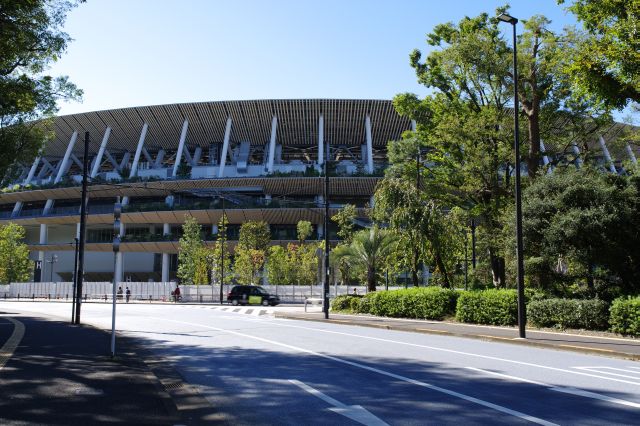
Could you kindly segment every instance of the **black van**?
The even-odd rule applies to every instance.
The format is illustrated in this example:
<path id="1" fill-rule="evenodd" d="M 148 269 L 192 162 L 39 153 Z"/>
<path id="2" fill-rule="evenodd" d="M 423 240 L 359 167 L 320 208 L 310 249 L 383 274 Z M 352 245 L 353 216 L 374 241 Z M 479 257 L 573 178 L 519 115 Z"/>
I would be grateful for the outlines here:
<path id="1" fill-rule="evenodd" d="M 238 285 L 233 287 L 227 295 L 227 302 L 233 305 L 260 304 L 264 306 L 274 306 L 280 304 L 279 296 L 271 295 L 260 286 Z"/>

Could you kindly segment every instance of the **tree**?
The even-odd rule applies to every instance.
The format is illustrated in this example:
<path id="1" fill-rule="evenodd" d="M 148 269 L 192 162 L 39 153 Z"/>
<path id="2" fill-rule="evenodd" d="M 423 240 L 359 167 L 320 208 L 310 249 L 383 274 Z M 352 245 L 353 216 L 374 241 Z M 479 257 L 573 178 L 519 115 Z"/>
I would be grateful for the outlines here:
<path id="1" fill-rule="evenodd" d="M 597 279 L 607 287 L 618 286 L 627 294 L 637 292 L 640 278 L 640 220 L 637 213 L 640 206 L 640 180 L 635 176 L 629 177 L 605 174 L 595 169 L 585 167 L 578 170 L 572 168 L 556 169 L 552 175 L 546 176 L 525 190 L 523 207 L 525 250 L 526 262 L 532 266 L 532 284 L 553 291 L 556 284 L 577 279 L 586 283 L 591 292 L 598 291 L 595 285 Z"/>
<path id="2" fill-rule="evenodd" d="M 212 278 L 212 282 L 216 282 L 220 283 L 223 277 L 225 282 L 227 277 L 231 276 L 232 270 L 231 254 L 229 249 L 229 245 L 227 237 L 228 220 L 225 214 L 223 214 L 218 223 L 218 237 L 215 243 L 210 257 L 210 261 Z"/>
<path id="3" fill-rule="evenodd" d="M 203 254 L 204 245 L 201 238 L 201 227 L 195 218 L 185 214 L 185 222 L 182 227 L 183 234 L 179 241 L 178 264 L 178 268 L 177 275 L 183 284 L 197 284 L 196 275 L 199 269 L 201 274 L 202 270 Z"/>
<path id="4" fill-rule="evenodd" d="M 17 170 L 12 165 L 22 163 L 30 163 L 42 147 L 45 141 L 51 137 L 49 123 L 35 123 L 34 120 L 50 117 L 58 110 L 56 103 L 58 99 L 80 99 L 82 92 L 65 77 L 53 77 L 45 74 L 46 69 L 65 52 L 70 39 L 68 35 L 61 31 L 67 13 L 81 1 L 68 1 L 30 0 L 28 1 L 3 1 L 0 8 L 0 89 L 0 175 L 6 180 L 13 178 L 12 173 Z"/>
<path id="5" fill-rule="evenodd" d="M 354 238 L 348 249 L 341 253 L 342 255 L 351 266 L 362 268 L 366 273 L 366 279 L 368 291 L 376 291 L 376 286 L 378 275 L 384 265 L 384 261 L 392 250 L 395 239 L 393 235 L 388 231 L 379 229 L 376 225 L 374 228 L 362 230 L 354 234 Z"/>
<path id="6" fill-rule="evenodd" d="M 268 224 L 263 221 L 249 221 L 244 223 L 243 223 L 240 229 L 239 240 L 238 245 L 246 249 L 251 249 L 261 251 L 265 251 L 271 240 L 271 236 Z"/>
<path id="7" fill-rule="evenodd" d="M 318 282 L 318 260 L 317 251 L 320 247 L 322 243 L 310 243 L 295 247 L 291 244 L 289 248 L 292 253 L 292 259 L 295 263 L 292 269 L 295 271 L 297 282 L 302 285 L 312 285 Z"/>
<path id="8" fill-rule="evenodd" d="M 289 251 L 280 245 L 270 246 L 268 252 L 268 257 L 267 261 L 266 272 L 269 283 L 277 285 L 288 285 L 294 283 L 294 274 L 295 270 L 290 260 Z"/>
<path id="9" fill-rule="evenodd" d="M 238 283 L 246 285 L 257 285 L 258 283 L 260 270 L 264 264 L 265 259 L 265 255 L 264 251 L 238 246 L 235 253 L 235 260 L 233 269 Z"/>
<path id="10" fill-rule="evenodd" d="M 12 282 L 18 282 L 27 281 L 29 278 L 31 266 L 28 247 L 24 242 L 26 233 L 23 227 L 14 223 L 10 222 L 6 225 L 0 227 L 0 283 L 4 284 L 8 284 Z"/>
<path id="11" fill-rule="evenodd" d="M 354 223 L 357 213 L 355 205 L 351 204 L 346 204 L 330 219 L 338 225 L 338 236 L 344 243 L 349 244 L 353 235 L 355 225 Z"/>
<path id="12" fill-rule="evenodd" d="M 598 101 L 610 107 L 621 109 L 631 101 L 640 103 L 640 34 L 638 30 L 638 21 L 640 14 L 640 3 L 636 0 L 573 0 L 568 8 L 583 24 L 587 35 L 578 37 L 576 49 L 572 50 L 571 61 L 567 62 L 567 74 L 573 77 L 574 87 L 582 94 L 593 96 Z M 565 0 L 559 0 L 561 5 Z"/>
<path id="13" fill-rule="evenodd" d="M 313 231 L 313 227 L 311 223 L 312 222 L 302 220 L 297 223 L 297 234 L 299 242 L 302 244 L 304 243 L 306 239 L 310 237 Z"/>

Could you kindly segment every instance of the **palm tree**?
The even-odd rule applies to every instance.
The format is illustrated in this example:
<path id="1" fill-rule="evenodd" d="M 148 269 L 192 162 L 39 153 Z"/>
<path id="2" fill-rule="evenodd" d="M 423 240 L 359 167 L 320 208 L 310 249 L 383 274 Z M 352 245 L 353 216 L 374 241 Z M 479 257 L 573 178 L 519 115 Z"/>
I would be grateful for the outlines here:
<path id="1" fill-rule="evenodd" d="M 366 271 L 368 291 L 376 291 L 376 285 L 377 273 L 381 265 L 393 249 L 396 238 L 389 231 L 380 229 L 376 225 L 370 229 L 365 229 L 354 234 L 351 244 L 344 249 L 336 253 L 336 260 L 344 260 L 352 267 L 357 268 L 361 268 Z"/>

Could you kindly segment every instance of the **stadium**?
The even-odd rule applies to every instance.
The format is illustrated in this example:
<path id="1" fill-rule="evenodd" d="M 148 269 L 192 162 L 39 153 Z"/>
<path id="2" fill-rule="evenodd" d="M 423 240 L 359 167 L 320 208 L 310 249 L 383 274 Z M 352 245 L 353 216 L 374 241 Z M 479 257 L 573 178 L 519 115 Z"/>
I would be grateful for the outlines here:
<path id="1" fill-rule="evenodd" d="M 224 210 L 229 220 L 228 239 L 237 240 L 240 224 L 250 220 L 263 220 L 269 224 L 273 244 L 285 244 L 296 239 L 296 223 L 303 219 L 314 224 L 313 238 L 324 239 L 324 181 L 321 170 L 326 159 L 330 172 L 330 215 L 347 203 L 354 204 L 363 216 L 387 163 L 386 149 L 388 141 L 400 139 L 403 133 L 416 125 L 396 112 L 390 100 L 301 99 L 205 102 L 137 107 L 92 112 L 56 117 L 52 124 L 55 136 L 31 165 L 22 165 L 21 175 L 0 197 L 0 225 L 11 221 L 26 227 L 29 250 L 35 265 L 34 281 L 69 282 L 73 278 L 75 239 L 79 234 L 83 147 L 84 132 L 89 132 L 89 180 L 85 263 L 85 282 L 112 282 L 115 272 L 117 281 L 146 282 L 169 282 L 176 278 L 178 241 L 186 214 L 195 217 L 204 229 L 203 240 L 208 244 L 215 242 L 218 222 Z M 608 171 L 621 172 L 625 161 L 636 162 L 636 155 L 628 144 L 609 150 L 606 143 L 614 141 L 625 125 L 615 124 L 594 138 L 591 152 Z M 122 218 L 124 237 L 114 264 L 112 249 L 114 204 L 119 200 L 124 204 Z M 582 153 L 574 142 L 560 153 L 579 166 Z M 545 155 L 542 160 L 545 165 L 554 159 Z M 335 239 L 335 230 L 329 229 L 329 238 Z"/>
<path id="2" fill-rule="evenodd" d="M 0 196 L 0 224 L 12 221 L 25 227 L 31 256 L 39 270 L 34 275 L 36 281 L 56 282 L 73 280 L 75 239 L 79 234 L 82 164 L 85 132 L 90 132 L 85 281 L 111 281 L 115 272 L 112 249 L 114 202 L 123 202 L 122 222 L 125 232 L 115 266 L 118 281 L 167 282 L 176 278 L 178 241 L 186 214 L 195 217 L 204 229 L 203 239 L 210 245 L 215 239 L 223 209 L 229 220 L 228 239 L 237 240 L 240 224 L 250 220 L 264 220 L 269 224 L 274 244 L 283 244 L 296 239 L 296 225 L 299 220 L 309 220 L 314 226 L 314 238 L 323 238 L 324 209 L 322 167 L 328 152 L 330 172 L 330 214 L 348 202 L 362 209 L 368 204 L 385 167 L 387 141 L 399 139 L 404 131 L 411 129 L 411 120 L 398 116 L 389 100 L 252 100 L 177 104 L 127 108 L 61 116 L 53 119 L 54 137 L 33 164 L 25 165 L 19 179 Z"/>

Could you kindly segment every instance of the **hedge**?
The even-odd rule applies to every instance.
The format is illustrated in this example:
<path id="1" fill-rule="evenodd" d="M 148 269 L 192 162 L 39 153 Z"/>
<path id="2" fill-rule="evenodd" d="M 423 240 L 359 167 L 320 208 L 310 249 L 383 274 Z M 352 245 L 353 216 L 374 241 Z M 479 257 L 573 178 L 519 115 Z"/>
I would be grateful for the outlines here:
<path id="1" fill-rule="evenodd" d="M 601 300 L 565 299 L 555 298 L 551 299 L 532 301 L 527 304 L 527 316 L 528 322 L 537 327 L 554 327 L 564 329 L 569 328 L 595 330 L 604 330 L 608 328 L 609 316 L 609 308 L 607 303 Z"/>
<path id="2" fill-rule="evenodd" d="M 625 335 L 640 336 L 640 297 L 633 298 L 629 297 L 627 298 L 619 298 L 614 301 L 610 309 L 610 321 L 611 331 Z"/>
<path id="3" fill-rule="evenodd" d="M 427 287 L 368 293 L 365 297 L 343 296 L 336 297 L 333 301 L 332 309 L 336 311 L 346 311 L 356 313 L 368 313 L 379 316 L 411 318 L 421 319 L 442 320 L 445 316 L 454 314 L 458 292 L 437 287 Z"/>
<path id="4" fill-rule="evenodd" d="M 461 322 L 494 325 L 513 325 L 517 324 L 517 290 L 489 289 L 490 290 L 461 292 L 458 298 L 456 312 L 456 319 Z"/>

